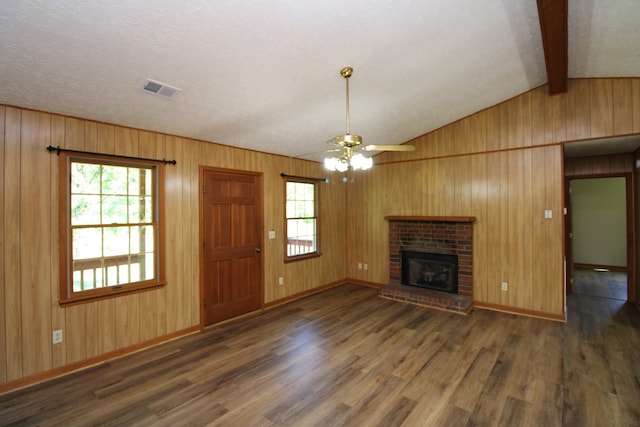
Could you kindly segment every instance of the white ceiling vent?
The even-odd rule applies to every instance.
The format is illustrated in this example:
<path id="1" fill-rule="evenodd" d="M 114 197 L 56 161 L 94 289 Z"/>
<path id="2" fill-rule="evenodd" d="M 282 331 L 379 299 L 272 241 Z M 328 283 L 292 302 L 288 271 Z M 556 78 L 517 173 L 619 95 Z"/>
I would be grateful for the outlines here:
<path id="1" fill-rule="evenodd" d="M 162 96 L 168 98 L 173 98 L 181 89 L 156 81 L 149 79 L 147 79 L 144 85 L 143 89 L 148 92 Z"/>

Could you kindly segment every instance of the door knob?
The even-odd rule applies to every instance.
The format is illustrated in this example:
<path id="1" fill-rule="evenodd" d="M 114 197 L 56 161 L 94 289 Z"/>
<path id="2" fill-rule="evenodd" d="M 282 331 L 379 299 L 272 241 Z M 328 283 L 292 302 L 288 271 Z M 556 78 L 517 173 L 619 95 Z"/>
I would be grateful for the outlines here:
<path id="1" fill-rule="evenodd" d="M 261 248 L 255 248 L 255 252 L 258 253 L 262 252 L 261 251 Z"/>

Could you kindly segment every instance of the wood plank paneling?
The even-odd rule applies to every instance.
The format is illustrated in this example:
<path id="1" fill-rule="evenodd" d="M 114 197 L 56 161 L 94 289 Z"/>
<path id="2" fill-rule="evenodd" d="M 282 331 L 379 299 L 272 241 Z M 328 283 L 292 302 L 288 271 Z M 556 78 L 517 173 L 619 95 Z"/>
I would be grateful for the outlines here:
<path id="1" fill-rule="evenodd" d="M 387 237 L 375 232 L 382 227 L 382 214 L 426 216 L 448 214 L 476 217 L 474 243 L 484 249 L 482 256 L 476 253 L 479 262 L 474 270 L 474 298 L 479 303 L 562 317 L 564 312 L 562 220 L 563 162 L 561 142 L 627 133 L 632 129 L 634 105 L 633 92 L 638 79 L 582 79 L 570 81 L 568 93 L 548 97 L 544 86 L 409 142 L 419 148 L 403 163 L 390 163 L 399 159 L 392 153 L 384 153 L 376 157 L 375 179 L 359 182 L 368 188 L 349 192 L 350 217 L 367 219 L 368 227 L 349 227 L 351 260 L 375 258 L 379 263 L 386 261 L 374 256 L 385 248 Z M 393 183 L 398 180 L 411 180 L 420 177 L 422 188 L 407 183 L 405 192 L 396 190 Z M 603 166 L 587 163 L 569 164 L 567 170 L 590 168 L 593 172 Z M 627 167 L 628 162 L 617 157 L 610 157 L 607 168 Z M 431 140 L 441 147 L 428 156 L 429 151 L 419 146 Z M 370 277 L 376 283 L 386 283 L 388 271 Z M 473 202 L 469 205 L 465 188 L 472 188 Z M 477 158 L 484 159 L 486 170 L 476 167 Z M 450 151 L 449 146 L 468 148 L 468 157 L 462 150 Z M 509 292 L 499 290 L 502 281 L 509 283 Z M 544 220 L 544 210 L 551 210 L 554 218 Z M 542 268 L 545 280 L 534 280 Z M 354 266 L 351 262 L 347 268 L 355 275 Z M 378 200 L 381 206 L 371 205 L 370 200 Z M 458 141 L 467 138 L 474 141 Z"/>
<path id="2" fill-rule="evenodd" d="M 589 81 L 590 91 L 590 136 L 593 138 L 613 135 L 613 96 L 612 81 L 608 79 L 594 79 Z"/>
<path id="3" fill-rule="evenodd" d="M 640 133 L 640 79 L 632 79 L 632 94 L 631 96 L 632 100 L 632 129 L 633 133 Z"/>
<path id="4" fill-rule="evenodd" d="M 590 80 L 584 79 L 578 79 L 574 80 L 570 80 L 568 96 L 570 100 L 569 104 L 574 108 L 570 112 L 568 120 L 570 128 L 572 129 L 568 136 L 569 140 L 587 139 L 591 137 L 591 128 L 592 124 L 591 115 L 591 105 Z"/>
<path id="5" fill-rule="evenodd" d="M 21 323 L 28 326 L 30 334 L 22 334 L 22 348 L 28 350 L 22 354 L 23 366 L 23 375 L 32 375 L 51 368 L 51 326 L 50 245 L 46 236 L 50 236 L 50 170 L 50 155 L 45 149 L 50 139 L 51 115 L 25 110 L 22 114 L 21 131 L 20 204 L 21 218 L 20 235 L 21 243 L 20 261 L 22 290 L 21 297 Z"/>
<path id="6" fill-rule="evenodd" d="M 64 336 L 65 324 L 65 311 L 58 305 L 59 295 L 60 260 L 59 253 L 59 232 L 58 228 L 59 220 L 59 211 L 58 207 L 59 197 L 59 185 L 49 185 L 50 194 L 49 209 L 50 220 L 49 231 L 49 252 L 51 273 L 49 282 L 51 297 L 49 302 L 51 311 L 51 330 L 62 330 Z M 51 118 L 51 136 L 50 145 L 56 147 L 64 147 L 66 119 L 62 116 L 54 115 Z M 63 335 L 63 342 L 58 344 L 52 344 L 52 368 L 63 366 L 67 363 L 67 347 L 65 338 Z M 54 183 L 58 182 L 58 157 L 49 155 L 49 172 L 50 170 L 49 182 Z"/>
<path id="7" fill-rule="evenodd" d="M 199 267 L 198 168 L 200 164 L 231 168 L 244 168 L 264 173 L 265 187 L 265 223 L 278 232 L 276 240 L 265 239 L 265 303 L 281 300 L 345 278 L 346 248 L 342 240 L 347 226 L 343 210 L 335 206 L 345 206 L 348 183 L 342 182 L 340 173 L 333 176 L 329 184 L 323 184 L 322 225 L 323 256 L 306 262 L 283 264 L 283 195 L 281 173 L 309 176 L 323 176 L 324 172 L 320 164 L 106 124 L 2 106 L 0 110 L 2 127 L 2 183 L 1 221 L 2 241 L 0 270 L 4 299 L 1 309 L 0 383 L 6 383 L 123 349 L 136 346 L 199 325 Z M 174 158 L 179 164 L 166 167 L 166 179 L 167 285 L 163 288 L 117 298 L 64 307 L 58 306 L 58 158 L 44 150 L 47 144 L 77 150 L 156 158 Z M 51 345 L 51 332 L 56 329 L 63 329 L 63 344 Z M 277 285 L 277 277 L 285 277 L 285 286 Z"/>
<path id="8" fill-rule="evenodd" d="M 629 173 L 634 171 L 634 158 L 633 154 L 616 154 L 609 155 L 569 158 L 565 159 L 564 168 L 564 176 L 586 176 L 601 175 L 621 173 Z"/>
<path id="9" fill-rule="evenodd" d="M 616 79 L 612 81 L 613 87 L 613 134 L 629 134 L 633 132 L 633 117 L 632 80 L 624 79 Z"/>
<path id="10" fill-rule="evenodd" d="M 408 142 L 418 147 L 414 153 L 385 153 L 375 156 L 376 167 L 365 173 L 348 173 L 346 183 L 338 173 L 327 174 L 320 164 L 106 124 L 0 106 L 2 133 L 0 228 L 2 240 L 0 271 L 5 298 L 0 313 L 4 327 L 0 329 L 0 382 L 4 383 L 166 336 L 199 324 L 199 254 L 198 169 L 200 165 L 262 172 L 264 187 L 264 209 L 265 303 L 276 303 L 348 277 L 379 285 L 389 280 L 386 215 L 475 216 L 474 300 L 503 309 L 563 315 L 562 268 L 562 141 L 640 132 L 640 79 L 570 80 L 568 93 L 548 98 L 545 86 Z M 176 159 L 179 164 L 166 167 L 166 247 L 167 286 L 149 292 L 62 308 L 57 305 L 57 193 L 57 164 L 55 156 L 43 149 L 48 143 L 88 151 Z M 322 185 L 322 256 L 303 262 L 283 264 L 283 210 L 282 172 L 293 175 L 329 177 L 330 182 Z M 51 345 L 51 330 L 64 328 L 64 344 Z M 602 165 L 591 163 L 567 166 L 567 170 L 598 170 Z M 628 167 L 625 159 L 611 158 L 607 168 Z M 553 220 L 543 219 L 544 209 L 553 209 Z M 499 291 L 502 280 L 510 283 L 509 292 Z M 277 239 L 269 240 L 266 231 L 275 230 Z M 357 268 L 358 262 L 369 264 L 367 270 Z M 277 277 L 284 277 L 285 285 L 278 285 Z"/>
<path id="11" fill-rule="evenodd" d="M 4 243 L 0 247 L 0 295 L 2 295 L 2 302 L 0 305 L 0 331 L 7 331 L 6 330 L 6 308 L 4 303 L 5 293 L 5 262 Z M 7 380 L 7 346 L 6 335 L 4 332 L 0 332 L 0 383 L 5 383 Z M 5 242 L 5 238 L 4 229 L 5 225 L 3 220 L 4 216 L 5 196 L 4 173 L 0 171 L 0 242 Z M 5 107 L 0 105 L 0 163 L 4 170 L 5 160 Z"/>
<path id="12" fill-rule="evenodd" d="M 21 220 L 21 185 L 20 166 L 21 144 L 20 137 L 22 110 L 14 108 L 7 107 L 5 111 L 5 140 L 4 173 L 4 223 L 5 289 L 4 298 L 5 312 L 6 356 L 7 370 L 6 374 L 7 382 L 23 377 L 22 317 L 21 310 L 21 295 L 22 291 L 21 270 L 21 240 L 20 236 Z"/>

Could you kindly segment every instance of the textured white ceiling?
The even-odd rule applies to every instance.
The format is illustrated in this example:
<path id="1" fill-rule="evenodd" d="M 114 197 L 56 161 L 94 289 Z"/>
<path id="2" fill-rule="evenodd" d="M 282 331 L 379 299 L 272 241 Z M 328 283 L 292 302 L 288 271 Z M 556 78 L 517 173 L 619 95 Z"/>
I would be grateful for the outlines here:
<path id="1" fill-rule="evenodd" d="M 115 2 L 100 0 L 5 0 L 0 3 L 0 103 L 8 104 L 184 136 L 255 150 L 292 156 L 324 150 L 328 139 L 345 131 L 345 84 L 338 71 L 347 64 L 355 68 L 351 82 L 351 132 L 363 135 L 365 144 L 398 144 L 547 82 L 535 0 L 464 0 L 434 1 L 400 0 L 304 1 L 264 0 L 154 0 Z M 569 0 L 569 77 L 640 76 L 640 2 L 636 0 Z M 183 89 L 174 99 L 165 99 L 142 91 L 146 77 Z"/>

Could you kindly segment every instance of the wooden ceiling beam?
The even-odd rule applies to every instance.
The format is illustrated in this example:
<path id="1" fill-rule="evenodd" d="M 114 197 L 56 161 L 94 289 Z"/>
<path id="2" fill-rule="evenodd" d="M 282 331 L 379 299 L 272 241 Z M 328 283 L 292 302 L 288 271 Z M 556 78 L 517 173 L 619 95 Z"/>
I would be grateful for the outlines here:
<path id="1" fill-rule="evenodd" d="M 548 79 L 550 94 L 562 93 L 567 91 L 568 69 L 568 0 L 537 0 L 537 4 Z"/>

